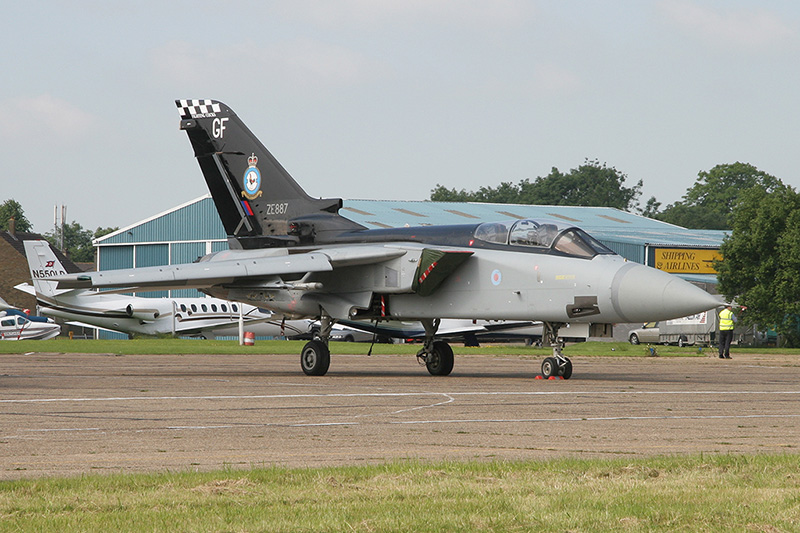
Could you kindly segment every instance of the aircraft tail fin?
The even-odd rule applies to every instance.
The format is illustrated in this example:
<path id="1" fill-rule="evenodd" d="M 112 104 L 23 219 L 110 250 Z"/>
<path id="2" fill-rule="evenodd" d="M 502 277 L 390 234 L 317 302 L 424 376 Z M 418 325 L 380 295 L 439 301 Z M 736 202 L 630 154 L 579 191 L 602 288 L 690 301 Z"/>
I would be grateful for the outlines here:
<path id="1" fill-rule="evenodd" d="M 37 298 L 43 297 L 52 297 L 65 291 L 57 291 L 57 282 L 47 280 L 54 276 L 67 274 L 68 272 L 56 255 L 48 242 L 44 240 L 25 240 L 24 245 L 33 285 L 36 293 Z"/>
<path id="2" fill-rule="evenodd" d="M 187 133 L 232 247 L 255 248 L 326 242 L 336 234 L 365 228 L 337 214 L 343 203 L 340 198 L 320 199 L 310 197 L 227 105 L 216 100 L 175 100 L 181 116 L 180 128 Z"/>

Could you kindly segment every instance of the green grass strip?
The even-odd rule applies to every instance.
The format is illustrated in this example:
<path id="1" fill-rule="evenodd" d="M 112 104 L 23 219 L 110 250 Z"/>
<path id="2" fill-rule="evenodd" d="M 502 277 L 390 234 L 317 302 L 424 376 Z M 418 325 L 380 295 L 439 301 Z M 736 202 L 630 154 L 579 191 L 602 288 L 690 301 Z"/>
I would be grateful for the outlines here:
<path id="1" fill-rule="evenodd" d="M 707 456 L 601 460 L 567 459 L 548 461 L 504 462 L 399 462 L 373 466 L 295 469 L 277 467 L 202 473 L 186 472 L 126 475 L 99 475 L 0 482 L 0 531 L 233 531 L 517 531 L 800 531 L 800 455 Z"/>

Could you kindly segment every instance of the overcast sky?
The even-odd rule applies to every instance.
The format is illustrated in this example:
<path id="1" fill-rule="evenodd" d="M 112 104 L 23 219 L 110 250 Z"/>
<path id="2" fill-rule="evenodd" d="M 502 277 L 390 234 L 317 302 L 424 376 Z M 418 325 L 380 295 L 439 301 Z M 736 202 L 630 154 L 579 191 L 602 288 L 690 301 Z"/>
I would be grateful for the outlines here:
<path id="1" fill-rule="evenodd" d="M 566 171 L 594 158 L 628 175 L 627 186 L 643 180 L 643 202 L 652 195 L 665 205 L 680 199 L 701 172 L 721 163 L 747 162 L 795 187 L 800 186 L 798 166 L 800 131 L 800 3 L 795 1 L 631 0 L 490 0 L 401 0 L 182 1 L 32 0 L 3 3 L 0 39 L 0 139 L 4 148 L 0 177 L 0 200 L 17 199 L 38 233 L 52 230 L 54 205 L 67 204 L 68 219 L 89 228 L 129 225 L 208 192 L 185 134 L 179 130 L 175 98 L 213 98 L 227 103 L 312 196 L 375 199 L 424 200 L 436 184 L 468 190 L 547 175 L 553 166 Z"/>

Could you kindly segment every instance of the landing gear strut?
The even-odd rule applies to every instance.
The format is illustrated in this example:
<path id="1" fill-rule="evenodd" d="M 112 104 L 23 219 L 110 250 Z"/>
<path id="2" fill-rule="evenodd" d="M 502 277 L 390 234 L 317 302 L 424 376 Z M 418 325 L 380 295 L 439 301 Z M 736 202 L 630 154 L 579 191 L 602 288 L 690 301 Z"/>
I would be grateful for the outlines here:
<path id="1" fill-rule="evenodd" d="M 542 374 L 545 379 L 552 377 L 560 376 L 564 379 L 569 379 L 572 374 L 572 364 L 570 360 L 562 354 L 563 344 L 558 338 L 558 330 L 564 324 L 558 323 L 544 322 L 543 340 L 549 341 L 553 349 L 553 356 L 545 358 L 541 368 Z"/>
<path id="2" fill-rule="evenodd" d="M 453 369 L 454 361 L 454 357 L 453 350 L 447 342 L 433 339 L 440 323 L 440 319 L 427 319 L 421 321 L 425 331 L 425 340 L 422 348 L 417 354 L 417 358 L 420 363 L 425 365 L 431 375 L 444 376 L 449 375 Z"/>
<path id="3" fill-rule="evenodd" d="M 328 314 L 323 314 L 320 319 L 320 328 L 314 339 L 305 344 L 301 352 L 301 368 L 306 375 L 317 376 L 321 376 L 326 374 L 329 368 L 330 362 L 330 353 L 328 345 L 329 336 L 334 322 Z"/>

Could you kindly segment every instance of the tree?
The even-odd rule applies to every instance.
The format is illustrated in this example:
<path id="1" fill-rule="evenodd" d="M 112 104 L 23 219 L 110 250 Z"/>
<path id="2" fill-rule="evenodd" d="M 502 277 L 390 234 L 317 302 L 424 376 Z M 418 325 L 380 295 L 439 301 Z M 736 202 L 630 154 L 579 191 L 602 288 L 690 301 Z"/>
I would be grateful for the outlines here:
<path id="1" fill-rule="evenodd" d="M 704 229 L 723 230 L 730 229 L 727 216 L 724 216 L 713 210 L 697 205 L 692 206 L 679 202 L 667 206 L 664 211 L 655 214 L 652 218 L 687 228 L 698 229 Z"/>
<path id="2" fill-rule="evenodd" d="M 117 230 L 119 228 L 104 228 L 98 227 L 93 233 L 91 230 L 85 229 L 77 222 L 74 221 L 64 225 L 64 250 L 67 256 L 72 260 L 76 262 L 94 262 L 94 249 L 92 240 Z M 58 240 L 56 236 L 53 232 L 47 232 L 44 237 L 54 246 L 57 246 Z"/>
<path id="3" fill-rule="evenodd" d="M 762 171 L 747 163 L 736 162 L 732 164 L 720 164 L 707 171 L 700 171 L 694 185 L 688 189 L 681 201 L 669 205 L 655 217 L 661 220 L 694 229 L 731 229 L 729 217 L 741 194 L 748 189 L 756 187 L 768 192 L 774 192 L 783 186 L 781 180 Z"/>
<path id="4" fill-rule="evenodd" d="M 98 227 L 94 232 L 93 239 L 97 239 L 104 236 L 114 232 L 118 230 L 118 227 L 105 227 L 107 228 Z"/>
<path id="5" fill-rule="evenodd" d="M 448 189 L 442 185 L 439 184 L 431 191 L 430 200 L 438 202 L 468 202 L 475 201 L 475 194 L 462 189 L 458 191 L 455 189 Z"/>
<path id="6" fill-rule="evenodd" d="M 13 199 L 9 199 L 0 205 L 0 230 L 9 230 L 9 220 L 13 217 L 15 221 L 15 227 L 16 231 L 25 232 L 30 232 L 32 229 L 32 225 L 25 216 L 21 204 Z"/>
<path id="7" fill-rule="evenodd" d="M 658 202 L 654 196 L 651 196 L 645 204 L 644 208 L 640 209 L 640 214 L 645 217 L 651 218 L 655 218 L 659 211 L 661 206 L 661 202 Z"/>
<path id="8" fill-rule="evenodd" d="M 528 179 L 521 180 L 517 185 L 510 182 L 502 182 L 496 187 L 483 187 L 474 192 L 446 188 L 440 184 L 432 190 L 430 200 L 435 201 L 471 201 L 493 203 L 509 203 L 551 205 L 601 206 L 630 210 L 635 206 L 641 193 L 642 181 L 630 188 L 623 185 L 627 177 L 616 169 L 596 160 L 586 160 L 584 164 L 566 174 L 553 167 L 549 175 L 545 177 L 538 177 L 533 183 Z"/>
<path id="9" fill-rule="evenodd" d="M 753 187 L 741 193 L 731 216 L 732 233 L 724 239 L 720 250 L 723 260 L 715 263 L 718 273 L 718 288 L 729 300 L 736 299 L 738 304 L 747 307 L 747 311 L 741 315 L 744 323 L 773 327 L 793 346 L 800 345 L 800 337 L 797 326 L 797 318 L 800 314 L 800 281 L 797 275 L 800 270 L 800 196 L 792 187 L 780 186 L 769 192 L 759 187 Z"/>

